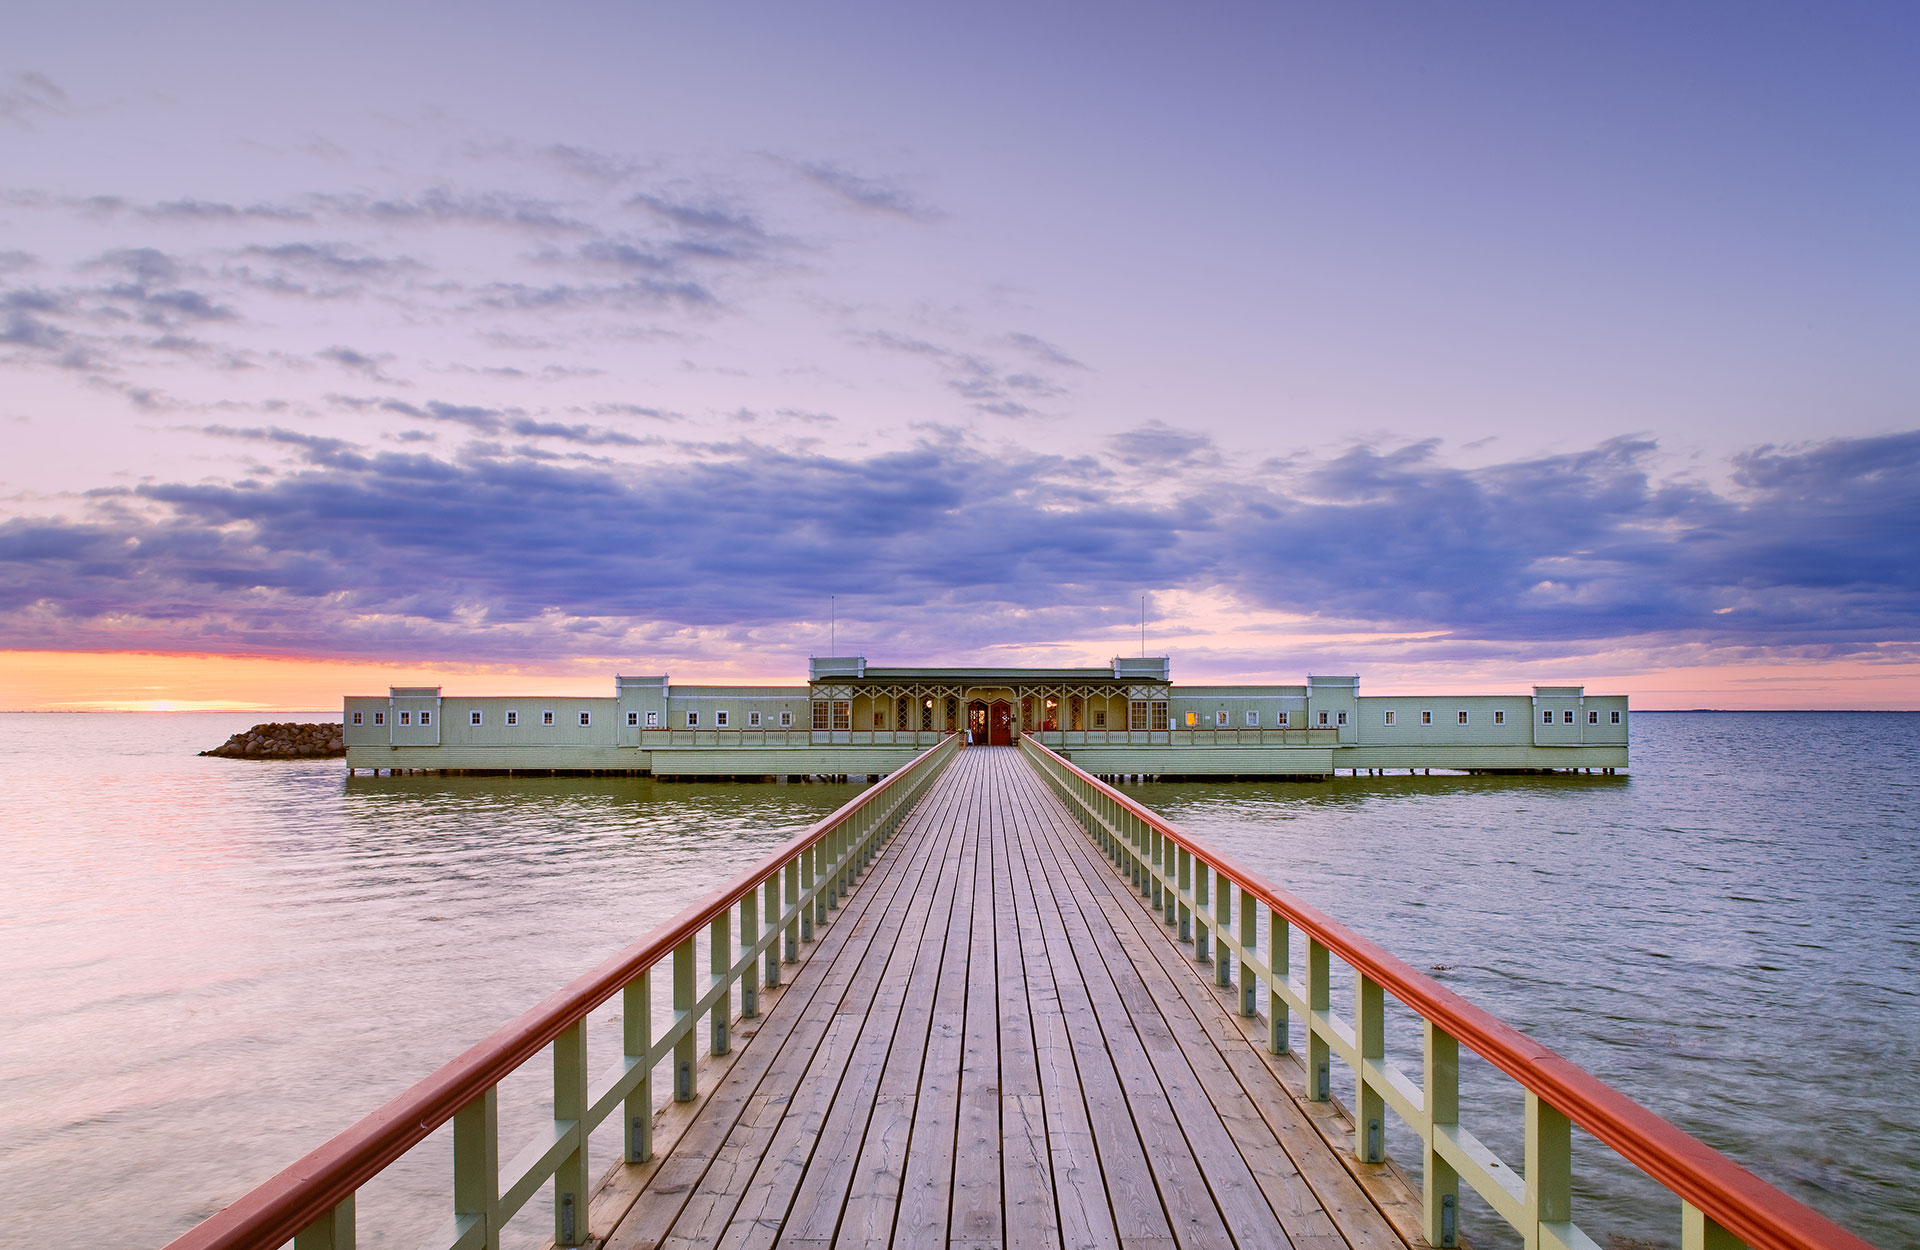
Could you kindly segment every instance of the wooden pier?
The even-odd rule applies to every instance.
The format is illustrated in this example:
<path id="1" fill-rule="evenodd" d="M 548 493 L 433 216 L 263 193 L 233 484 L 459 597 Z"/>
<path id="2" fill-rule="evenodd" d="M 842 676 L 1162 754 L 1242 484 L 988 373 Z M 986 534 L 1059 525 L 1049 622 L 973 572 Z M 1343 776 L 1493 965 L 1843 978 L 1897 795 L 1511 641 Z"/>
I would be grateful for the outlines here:
<path id="1" fill-rule="evenodd" d="M 1469 1186 L 1530 1250 L 1599 1250 L 1576 1223 L 1572 1131 L 1580 1128 L 1678 1198 L 1682 1250 L 1872 1250 L 1866 1243 L 1303 901 L 1240 867 L 1039 743 L 965 748 L 950 735 L 746 872 L 524 1013 L 174 1242 L 171 1250 L 353 1250 L 359 1189 L 444 1125 L 453 1138 L 447 1217 L 422 1250 L 501 1250 L 507 1224 L 550 1186 L 554 1245 L 570 1247 L 1287 1247 L 1345 1250 L 1465 1244 L 1458 1199 Z M 1461 1122 L 1461 1053 L 1481 1056 L 1523 1090 L 1523 1166 L 1504 1161 Z M 544 1054 L 552 1061 L 552 1118 L 502 1167 L 498 1086 Z M 587 1019 L 619 998 L 622 1050 L 590 1077 Z M 1391 1053 L 1383 1023 L 1389 999 L 1422 1022 L 1417 1054 Z M 623 1156 L 593 1185 L 588 1152 L 595 1127 L 620 1123 Z M 1417 1190 L 1385 1152 L 1387 1116 L 1410 1131 L 1422 1176 Z M 1351 973 L 1351 1004 L 1333 1003 L 1335 960 Z M 1354 1078 L 1349 1107 L 1332 1096 L 1335 1062 Z"/>
<path id="2" fill-rule="evenodd" d="M 1014 747 L 963 750 L 880 856 L 797 977 L 770 1005 L 725 1072 L 680 1124 L 655 1126 L 655 1160 L 614 1172 L 592 1203 L 590 1229 L 610 1250 L 660 1246 L 1294 1246 L 1325 1250 L 1406 1245 L 1294 1096 L 1304 1088 L 1296 1062 L 1268 1055 L 1086 838 L 1064 805 Z M 1418 1216 L 1417 1197 L 1379 1164 L 1365 1167 L 1380 1204 Z"/>

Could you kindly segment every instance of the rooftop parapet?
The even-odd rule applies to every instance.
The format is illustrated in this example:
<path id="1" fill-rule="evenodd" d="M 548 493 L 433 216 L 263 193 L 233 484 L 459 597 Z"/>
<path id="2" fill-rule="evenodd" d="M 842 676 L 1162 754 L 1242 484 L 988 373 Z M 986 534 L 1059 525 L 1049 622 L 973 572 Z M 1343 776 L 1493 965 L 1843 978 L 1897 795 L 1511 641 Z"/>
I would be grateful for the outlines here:
<path id="1" fill-rule="evenodd" d="M 1166 656 L 1153 657 L 1114 657 L 1111 663 L 1113 676 L 1117 680 L 1143 680 L 1162 683 L 1170 681 L 1170 659 Z"/>
<path id="2" fill-rule="evenodd" d="M 866 657 L 811 657 L 809 661 L 809 680 L 817 682 L 824 679 L 841 678 L 864 678 L 866 674 Z"/>

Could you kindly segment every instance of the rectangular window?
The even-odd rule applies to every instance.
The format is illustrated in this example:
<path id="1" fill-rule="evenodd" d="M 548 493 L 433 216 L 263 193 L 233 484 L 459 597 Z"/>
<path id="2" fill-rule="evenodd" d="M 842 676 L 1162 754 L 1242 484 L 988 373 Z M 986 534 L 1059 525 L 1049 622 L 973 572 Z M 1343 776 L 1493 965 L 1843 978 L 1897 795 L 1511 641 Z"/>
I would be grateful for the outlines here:
<path id="1" fill-rule="evenodd" d="M 837 731 L 851 730 L 851 701 L 845 700 L 834 700 L 832 704 L 832 728 Z"/>
<path id="2" fill-rule="evenodd" d="M 1496 710 L 1493 714 L 1493 723 L 1497 725 L 1504 725 L 1504 710 Z"/>
<path id="3" fill-rule="evenodd" d="M 1553 711 L 1550 709 L 1543 711 L 1542 724 L 1552 724 L 1554 719 Z"/>
<path id="4" fill-rule="evenodd" d="M 1621 713 L 1617 710 L 1610 712 L 1610 723 L 1616 725 L 1621 723 Z"/>
<path id="5" fill-rule="evenodd" d="M 546 726 L 551 726 L 555 724 L 555 713 L 549 709 L 542 712 L 542 724 Z"/>
<path id="6" fill-rule="evenodd" d="M 757 711 L 751 711 L 749 714 L 748 726 L 757 728 L 761 726 L 761 713 Z"/>
<path id="7" fill-rule="evenodd" d="M 645 713 L 645 726 L 648 728 L 658 728 L 660 713 L 656 710 L 650 710 Z"/>
<path id="8" fill-rule="evenodd" d="M 686 725 L 690 728 L 697 728 L 699 723 L 699 713 L 696 711 L 690 711 L 686 713 Z"/>
<path id="9" fill-rule="evenodd" d="M 1396 710 L 1387 710 L 1384 714 L 1384 725 L 1393 727 L 1396 723 Z"/>
<path id="10" fill-rule="evenodd" d="M 1260 717 L 1257 710 L 1250 710 L 1245 713 L 1245 723 L 1246 727 L 1258 727 L 1260 723 Z"/>
<path id="11" fill-rule="evenodd" d="M 379 711 L 374 712 L 374 725 L 385 725 L 385 712 Z"/>
<path id="12" fill-rule="evenodd" d="M 518 723 L 518 714 L 517 710 L 510 710 L 505 713 L 505 723 L 509 726 L 516 726 Z"/>
<path id="13" fill-rule="evenodd" d="M 1460 725 L 1469 725 L 1469 712 L 1465 710 L 1461 710 L 1457 712 L 1457 723 Z"/>
<path id="14" fill-rule="evenodd" d="M 1432 725 L 1432 714 L 1430 710 L 1423 710 L 1421 714 L 1421 723 L 1424 725 Z"/>
<path id="15" fill-rule="evenodd" d="M 730 716 L 729 711 L 725 710 L 716 711 L 715 721 L 716 727 L 728 727 Z"/>
<path id="16" fill-rule="evenodd" d="M 432 712 L 423 710 L 419 714 L 419 722 L 423 727 L 431 723 Z"/>
<path id="17" fill-rule="evenodd" d="M 482 712 L 476 710 L 470 712 L 470 725 L 477 726 L 482 725 L 483 721 Z"/>
<path id="18" fill-rule="evenodd" d="M 583 727 L 591 725 L 591 713 L 587 711 L 580 711 L 578 714 L 578 724 Z"/>
<path id="19" fill-rule="evenodd" d="M 626 715 L 626 724 L 630 727 L 638 727 L 639 723 L 639 713 L 636 711 L 629 711 Z"/>
<path id="20" fill-rule="evenodd" d="M 885 711 L 877 711 L 872 714 L 872 728 L 875 730 L 882 730 L 886 729 L 887 723 L 887 717 Z"/>
<path id="21" fill-rule="evenodd" d="M 1143 699 L 1129 702 L 1129 731 L 1145 731 L 1148 727 L 1148 704 Z"/>
<path id="22" fill-rule="evenodd" d="M 1327 726 L 1329 722 L 1329 713 L 1322 711 L 1318 713 L 1318 724 L 1323 727 Z"/>
<path id="23" fill-rule="evenodd" d="M 1348 715 L 1346 711 L 1342 711 L 1337 713 L 1336 721 L 1338 726 L 1345 726 L 1347 723 Z"/>
<path id="24" fill-rule="evenodd" d="M 1563 723 L 1568 724 L 1574 723 L 1574 713 L 1572 709 L 1567 709 L 1563 715 Z"/>
<path id="25" fill-rule="evenodd" d="M 1589 711 L 1588 716 L 1588 724 L 1595 725 L 1599 724 L 1597 711 Z"/>
<path id="26" fill-rule="evenodd" d="M 1189 711 L 1184 714 L 1184 719 L 1186 726 L 1191 727 L 1197 726 L 1198 720 L 1198 713 L 1193 711 Z"/>
<path id="27" fill-rule="evenodd" d="M 1107 726 L 1107 712 L 1103 709 L 1095 709 L 1092 713 L 1092 728 L 1104 730 Z"/>
<path id="28" fill-rule="evenodd" d="M 1278 726 L 1284 728 L 1289 726 L 1290 722 L 1290 712 L 1283 710 L 1277 713 L 1276 722 Z"/>
<path id="29" fill-rule="evenodd" d="M 812 728 L 816 731 L 827 731 L 830 724 L 830 707 L 827 701 L 814 701 L 812 708 Z"/>
<path id="30" fill-rule="evenodd" d="M 1166 701 L 1156 700 L 1150 702 L 1150 723 L 1153 731 L 1165 731 L 1169 729 L 1169 706 Z"/>
<path id="31" fill-rule="evenodd" d="M 362 725 L 364 722 L 364 713 L 357 711 L 352 714 L 352 723 L 355 725 Z"/>
<path id="32" fill-rule="evenodd" d="M 411 725 L 412 716 L 410 711 L 402 711 L 399 715 L 399 723 L 402 725 Z"/>
<path id="33" fill-rule="evenodd" d="M 790 728 L 792 724 L 793 716 L 792 712 L 784 709 L 780 714 L 780 724 L 782 728 Z"/>
<path id="34" fill-rule="evenodd" d="M 1229 715 L 1227 711 L 1223 709 L 1216 712 L 1215 723 L 1217 727 L 1227 727 L 1229 723 Z"/>

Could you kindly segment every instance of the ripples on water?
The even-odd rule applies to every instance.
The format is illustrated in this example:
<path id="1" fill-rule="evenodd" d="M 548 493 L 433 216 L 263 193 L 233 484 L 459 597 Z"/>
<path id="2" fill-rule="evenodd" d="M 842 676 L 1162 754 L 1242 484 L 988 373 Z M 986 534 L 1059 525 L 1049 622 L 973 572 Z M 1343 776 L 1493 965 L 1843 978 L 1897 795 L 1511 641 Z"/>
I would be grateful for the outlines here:
<path id="1" fill-rule="evenodd" d="M 856 787 L 674 784 L 638 779 L 345 778 L 340 763 L 268 764 L 195 758 L 255 718 L 229 715 L 0 715 L 0 890 L 0 1141 L 0 1242 L 156 1245 L 190 1226 L 852 795 Z M 1319 784 L 1144 785 L 1132 793 L 1882 1246 L 1920 1245 L 1920 829 L 1920 715 L 1643 715 L 1636 719 L 1633 773 L 1619 778 L 1343 778 Z M 1604 1148 L 1576 1136 L 1577 1215 L 1590 1232 L 1676 1243 L 1677 1207 L 1642 1188 Z M 445 1212 L 447 1157 L 442 1133 L 363 1196 L 364 1243 L 414 1245 Z M 1519 1098 L 1503 1077 L 1468 1068 L 1468 1125 L 1519 1163 Z M 509 1154 L 541 1113 L 544 1064 L 538 1059 L 503 1092 L 503 1149 Z M 1411 1065 L 1419 1053 L 1411 1020 L 1394 1018 L 1390 1044 Z M 618 1023 L 602 1011 L 593 1032 L 596 1071 L 612 1050 Z M 530 1209 L 522 1236 L 537 1238 L 544 1217 Z M 1396 1156 L 1411 1156 L 1411 1136 L 1389 1134 Z M 618 1145 L 596 1143 L 596 1174 Z"/>

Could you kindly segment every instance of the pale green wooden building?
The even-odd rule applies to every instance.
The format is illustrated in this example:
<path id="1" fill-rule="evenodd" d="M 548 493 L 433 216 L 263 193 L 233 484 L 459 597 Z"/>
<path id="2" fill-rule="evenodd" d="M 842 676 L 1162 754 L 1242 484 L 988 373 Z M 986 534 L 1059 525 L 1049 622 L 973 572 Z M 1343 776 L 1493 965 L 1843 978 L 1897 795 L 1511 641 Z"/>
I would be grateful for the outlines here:
<path id="1" fill-rule="evenodd" d="M 449 696 L 438 687 L 394 687 L 385 696 L 348 696 L 343 707 L 348 768 L 448 771 L 605 771 L 677 776 L 789 777 L 888 773 L 950 733 L 982 745 L 1009 744 L 1026 733 L 1102 775 L 1322 777 L 1349 771 L 1432 769 L 1477 771 L 1616 770 L 1628 765 L 1627 698 L 1588 695 L 1582 686 L 1534 686 L 1529 694 L 1362 697 L 1356 676 L 1312 676 L 1299 685 L 1182 686 L 1171 683 L 1168 657 L 1117 658 L 1104 668 L 879 668 L 860 657 L 813 658 L 805 686 L 675 686 L 664 676 L 618 676 L 612 697 Z"/>

